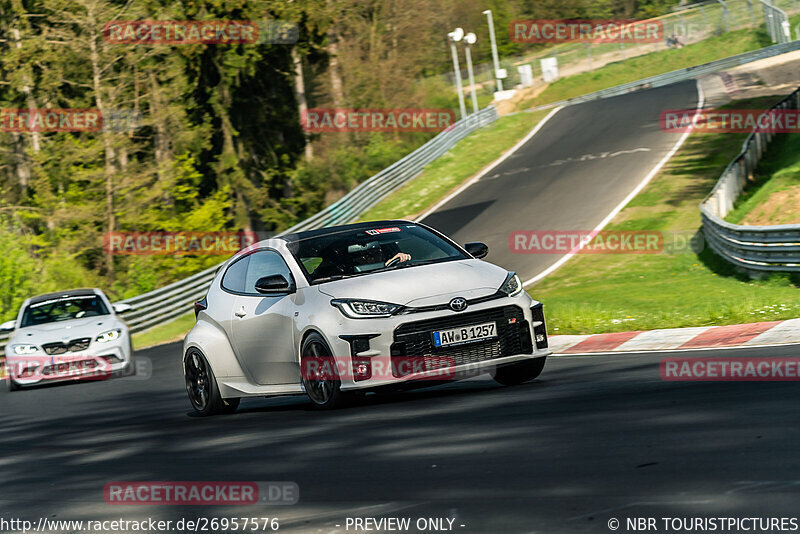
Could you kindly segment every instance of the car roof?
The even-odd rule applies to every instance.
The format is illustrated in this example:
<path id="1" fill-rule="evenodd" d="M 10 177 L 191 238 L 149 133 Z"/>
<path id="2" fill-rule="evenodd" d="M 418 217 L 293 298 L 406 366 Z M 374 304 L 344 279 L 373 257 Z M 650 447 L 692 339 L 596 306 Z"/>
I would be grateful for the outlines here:
<path id="1" fill-rule="evenodd" d="M 412 221 L 404 220 L 382 220 L 380 221 L 373 221 L 326 227 L 318 229 L 288 234 L 278 237 L 278 238 L 290 243 L 301 241 L 310 238 L 323 236 L 333 234 L 341 231 L 367 229 L 374 229 L 381 228 L 392 225 L 405 224 L 417 224 Z"/>
<path id="2" fill-rule="evenodd" d="M 86 296 L 94 296 L 98 295 L 98 291 L 90 288 L 82 288 L 80 289 L 75 289 L 39 295 L 29 299 L 29 304 L 35 304 L 49 300 L 67 297 Z"/>

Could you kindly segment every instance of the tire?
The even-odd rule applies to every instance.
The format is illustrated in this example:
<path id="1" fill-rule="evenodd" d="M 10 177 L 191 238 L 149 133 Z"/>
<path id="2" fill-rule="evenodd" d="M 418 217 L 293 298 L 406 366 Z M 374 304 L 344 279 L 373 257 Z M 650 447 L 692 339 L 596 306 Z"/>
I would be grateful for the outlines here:
<path id="1" fill-rule="evenodd" d="M 127 366 L 122 369 L 120 373 L 120 377 L 128 377 L 136 375 L 136 366 L 135 353 L 133 349 L 132 342 L 130 342 L 130 336 L 129 338 L 129 347 L 130 360 Z"/>
<path id="2" fill-rule="evenodd" d="M 201 416 L 208 416 L 231 413 L 235 412 L 241 399 L 223 399 L 220 394 L 219 387 L 212 369 L 204 355 L 195 349 L 191 349 L 184 358 L 184 369 L 187 391 L 192 406 L 197 414 Z"/>
<path id="3" fill-rule="evenodd" d="M 503 385 L 508 386 L 518 385 L 527 382 L 536 378 L 540 375 L 545 365 L 546 357 L 539 357 L 534 359 L 497 368 L 493 376 L 494 380 Z"/>
<path id="4" fill-rule="evenodd" d="M 136 372 L 135 360 L 132 358 L 130 362 L 123 368 L 117 371 L 117 377 L 126 377 L 135 376 Z"/>
<path id="5" fill-rule="evenodd" d="M 327 410 L 338 408 L 346 404 L 347 396 L 341 390 L 341 382 L 336 368 L 335 361 L 327 344 L 322 336 L 318 332 L 313 332 L 305 338 L 301 347 L 301 380 L 307 395 L 313 406 L 318 409 Z M 317 371 L 322 365 L 308 365 L 311 358 L 323 362 L 329 362 L 330 366 L 325 367 L 326 373 Z"/>
<path id="6" fill-rule="evenodd" d="M 15 392 L 20 390 L 21 386 L 18 384 L 9 376 L 7 379 L 8 385 L 7 383 L 8 391 L 11 392 Z"/>

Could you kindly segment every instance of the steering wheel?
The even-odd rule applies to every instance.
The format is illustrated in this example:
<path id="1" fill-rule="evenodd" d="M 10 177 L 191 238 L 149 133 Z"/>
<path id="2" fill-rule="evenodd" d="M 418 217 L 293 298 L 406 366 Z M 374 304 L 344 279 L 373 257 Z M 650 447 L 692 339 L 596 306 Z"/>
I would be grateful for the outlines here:
<path id="1" fill-rule="evenodd" d="M 391 267 L 401 262 L 401 257 L 395 257 L 386 264 L 386 267 Z"/>

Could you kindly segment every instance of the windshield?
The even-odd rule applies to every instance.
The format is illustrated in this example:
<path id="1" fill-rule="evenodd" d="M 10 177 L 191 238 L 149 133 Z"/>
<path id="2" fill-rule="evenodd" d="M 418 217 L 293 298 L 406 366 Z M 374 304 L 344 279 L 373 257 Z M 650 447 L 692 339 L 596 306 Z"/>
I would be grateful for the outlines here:
<path id="1" fill-rule="evenodd" d="M 109 314 L 107 307 L 98 295 L 82 295 L 57 298 L 29 305 L 24 311 L 20 327 L 26 327 L 61 321 Z"/>
<path id="2" fill-rule="evenodd" d="M 300 240 L 289 244 L 289 248 L 302 266 L 310 283 L 319 282 L 387 270 L 411 267 L 420 265 L 469 258 L 464 253 L 447 241 L 429 230 L 414 224 L 405 223 L 394 226 L 343 230 Z"/>

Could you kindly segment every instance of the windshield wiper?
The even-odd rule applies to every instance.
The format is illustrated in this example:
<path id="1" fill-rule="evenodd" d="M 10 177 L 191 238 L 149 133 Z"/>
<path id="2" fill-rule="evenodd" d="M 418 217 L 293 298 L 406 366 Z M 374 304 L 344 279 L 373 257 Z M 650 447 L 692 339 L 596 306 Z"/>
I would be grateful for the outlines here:
<path id="1" fill-rule="evenodd" d="M 406 268 L 425 265 L 442 262 L 444 260 L 438 259 L 440 260 L 428 260 L 416 261 L 412 260 L 405 262 L 399 262 L 391 266 L 389 266 L 370 271 L 368 273 L 384 272 L 402 268 Z"/>

